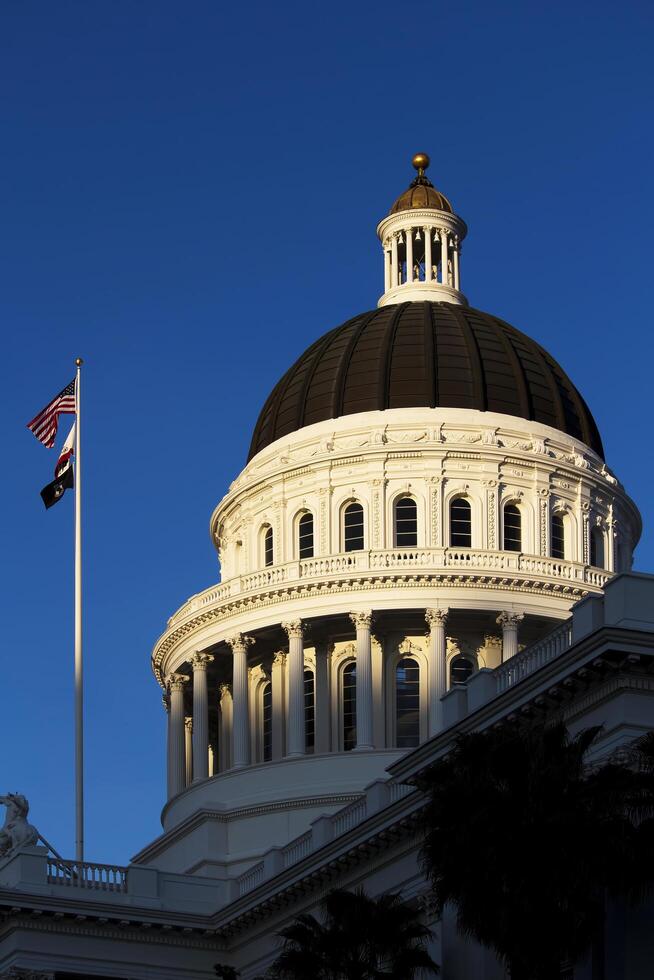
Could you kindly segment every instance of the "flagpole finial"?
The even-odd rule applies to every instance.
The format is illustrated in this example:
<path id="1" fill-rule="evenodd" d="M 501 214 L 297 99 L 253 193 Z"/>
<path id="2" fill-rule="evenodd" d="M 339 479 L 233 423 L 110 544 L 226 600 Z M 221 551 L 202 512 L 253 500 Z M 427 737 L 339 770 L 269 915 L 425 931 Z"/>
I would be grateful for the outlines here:
<path id="1" fill-rule="evenodd" d="M 80 367 L 83 363 L 83 359 L 79 357 L 78 356 L 75 360 L 75 363 L 77 367 Z"/>

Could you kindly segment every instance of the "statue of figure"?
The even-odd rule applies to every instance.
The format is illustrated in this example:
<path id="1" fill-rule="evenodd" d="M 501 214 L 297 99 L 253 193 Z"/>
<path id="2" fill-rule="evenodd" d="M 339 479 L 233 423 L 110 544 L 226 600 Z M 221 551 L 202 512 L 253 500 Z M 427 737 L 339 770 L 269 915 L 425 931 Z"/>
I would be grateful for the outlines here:
<path id="1" fill-rule="evenodd" d="M 6 815 L 4 823 L 0 831 L 0 857 L 6 856 L 13 851 L 22 847 L 27 847 L 37 845 L 40 835 L 36 828 L 27 822 L 27 816 L 29 809 L 29 803 L 23 795 L 10 793 L 5 796 L 0 796 L 0 803 L 6 807 Z"/>

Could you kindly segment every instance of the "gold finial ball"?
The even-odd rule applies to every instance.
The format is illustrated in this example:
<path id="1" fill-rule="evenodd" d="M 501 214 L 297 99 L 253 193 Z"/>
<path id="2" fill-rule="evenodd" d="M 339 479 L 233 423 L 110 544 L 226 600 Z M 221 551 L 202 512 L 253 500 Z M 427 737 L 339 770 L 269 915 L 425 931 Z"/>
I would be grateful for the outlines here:
<path id="1" fill-rule="evenodd" d="M 78 367 L 82 365 L 83 363 L 83 362 L 82 358 L 77 357 L 75 360 L 75 363 Z"/>
<path id="2" fill-rule="evenodd" d="M 424 153 L 417 153 L 413 156 L 412 163 L 413 167 L 418 171 L 424 171 L 429 167 L 430 163 L 430 158 L 428 154 Z"/>

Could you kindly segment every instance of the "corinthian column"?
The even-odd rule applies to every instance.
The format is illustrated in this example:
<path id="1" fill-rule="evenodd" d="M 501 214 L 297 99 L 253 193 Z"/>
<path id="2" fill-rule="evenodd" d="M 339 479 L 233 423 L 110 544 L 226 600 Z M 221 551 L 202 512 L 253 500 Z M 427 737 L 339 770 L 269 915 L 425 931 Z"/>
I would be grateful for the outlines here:
<path id="1" fill-rule="evenodd" d="M 207 667 L 215 658 L 207 653 L 197 652 L 189 658 L 193 671 L 193 727 L 192 731 L 193 747 L 192 777 L 193 781 L 208 778 L 208 708 Z"/>
<path id="2" fill-rule="evenodd" d="M 305 754 L 305 706 L 304 683 L 304 651 L 303 642 L 304 632 L 301 620 L 281 623 L 289 638 L 288 668 L 289 672 L 288 736 L 287 756 L 299 756 Z"/>
<path id="3" fill-rule="evenodd" d="M 447 691 L 446 642 L 445 626 L 448 616 L 448 609 L 426 609 L 425 616 L 430 632 L 428 683 L 429 699 L 429 735 L 431 736 L 442 730 L 443 726 L 441 699 Z"/>
<path id="4" fill-rule="evenodd" d="M 371 632 L 372 611 L 350 612 L 350 618 L 356 628 L 356 712 L 357 750 L 366 750 L 374 748 L 373 733 L 373 705 L 372 672 Z"/>
<path id="5" fill-rule="evenodd" d="M 185 734 L 184 697 L 184 685 L 189 680 L 188 676 L 172 673 L 167 680 L 170 694 L 170 731 L 168 768 L 170 797 L 174 796 L 183 791 L 186 783 Z"/>
<path id="6" fill-rule="evenodd" d="M 502 641 L 502 662 L 505 662 L 512 657 L 518 652 L 518 628 L 519 624 L 524 617 L 524 614 L 507 611 L 502 611 L 496 619 L 497 624 L 501 625 L 503 634 Z"/>
<path id="7" fill-rule="evenodd" d="M 249 696 L 248 683 L 247 650 L 254 642 L 254 638 L 238 634 L 226 641 L 232 649 L 233 657 L 233 681 L 232 686 L 233 708 L 232 739 L 232 768 L 241 768 L 250 764 Z"/>

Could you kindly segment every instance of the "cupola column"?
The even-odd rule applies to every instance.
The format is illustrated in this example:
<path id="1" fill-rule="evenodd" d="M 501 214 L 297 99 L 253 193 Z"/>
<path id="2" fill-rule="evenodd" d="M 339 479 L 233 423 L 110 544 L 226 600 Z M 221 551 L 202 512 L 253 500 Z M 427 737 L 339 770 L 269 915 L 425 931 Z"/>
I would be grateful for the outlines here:
<path id="1" fill-rule="evenodd" d="M 285 727 L 286 715 L 285 704 L 286 700 L 285 685 L 285 677 L 287 654 L 279 650 L 274 656 L 272 665 L 271 676 L 272 710 L 272 761 L 278 761 L 283 758 L 285 749 Z"/>
<path id="2" fill-rule="evenodd" d="M 391 276 L 391 286 L 394 287 L 398 285 L 399 281 L 398 256 L 398 235 L 393 233 L 392 240 Z"/>
<path id="3" fill-rule="evenodd" d="M 170 727 L 168 773 L 169 796 L 173 797 L 184 790 L 186 783 L 185 734 L 184 697 L 184 685 L 189 680 L 188 676 L 174 673 L 168 677 L 168 683 L 170 695 Z"/>
<path id="4" fill-rule="evenodd" d="M 226 641 L 232 649 L 233 659 L 233 679 L 232 686 L 233 708 L 232 737 L 232 768 L 242 768 L 250 764 L 250 737 L 247 650 L 254 642 L 254 638 L 238 634 Z"/>
<path id="5" fill-rule="evenodd" d="M 525 614 L 507 611 L 503 611 L 498 616 L 496 622 L 502 626 L 502 662 L 505 662 L 512 657 L 518 652 L 518 627 Z"/>
<path id="6" fill-rule="evenodd" d="M 390 247 L 385 247 L 385 253 L 384 251 L 385 260 L 384 271 L 385 293 L 391 288 L 392 253 Z"/>
<path id="7" fill-rule="evenodd" d="M 441 251 L 441 285 L 449 285 L 448 274 L 448 233 L 446 229 L 440 229 Z"/>
<path id="8" fill-rule="evenodd" d="M 232 739 L 233 703 L 231 690 L 228 684 L 223 683 L 220 688 L 220 697 L 219 701 L 220 715 L 219 749 L 218 760 L 219 771 L 222 772 L 231 768 Z"/>
<path id="9" fill-rule="evenodd" d="M 459 238 L 455 236 L 453 248 L 453 269 L 454 281 L 453 285 L 456 290 L 460 290 L 459 267 L 459 259 L 460 243 Z"/>
<path id="10" fill-rule="evenodd" d="M 185 744 L 185 785 L 189 786 L 192 781 L 193 757 L 193 720 L 191 716 L 186 716 L 184 720 Z"/>
<path id="11" fill-rule="evenodd" d="M 413 272 L 413 229 L 409 227 L 406 231 L 406 262 L 407 272 L 406 281 L 409 283 L 413 282 L 414 277 Z"/>
<path id="12" fill-rule="evenodd" d="M 289 649 L 288 658 L 289 680 L 288 731 L 287 756 L 304 756 L 306 748 L 305 727 L 304 663 L 304 629 L 301 619 L 281 624 L 289 639 Z"/>
<path id="13" fill-rule="evenodd" d="M 209 746 L 208 741 L 208 706 L 207 667 L 215 659 L 210 654 L 197 652 L 189 659 L 193 670 L 193 770 L 192 777 L 194 781 L 207 778 L 209 774 L 208 767 Z"/>
<path id="14" fill-rule="evenodd" d="M 425 238 L 425 282 L 429 282 L 432 281 L 432 229 L 425 226 L 423 230 Z"/>
<path id="15" fill-rule="evenodd" d="M 448 609 L 426 609 L 425 616 L 430 632 L 428 680 L 429 702 L 429 733 L 430 737 L 434 735 L 443 729 L 443 723 L 441 699 L 447 691 L 446 637 L 445 628 L 448 616 Z"/>
<path id="16" fill-rule="evenodd" d="M 372 611 L 350 612 L 350 618 L 356 628 L 356 714 L 357 750 L 368 750 L 374 748 L 373 737 L 373 696 L 371 634 Z"/>
<path id="17" fill-rule="evenodd" d="M 166 715 L 166 730 L 167 738 L 166 755 L 167 777 L 167 799 L 170 799 L 172 795 L 171 784 L 172 773 L 171 772 L 171 723 L 170 700 L 170 695 L 166 692 L 162 698 L 162 702 Z"/>

